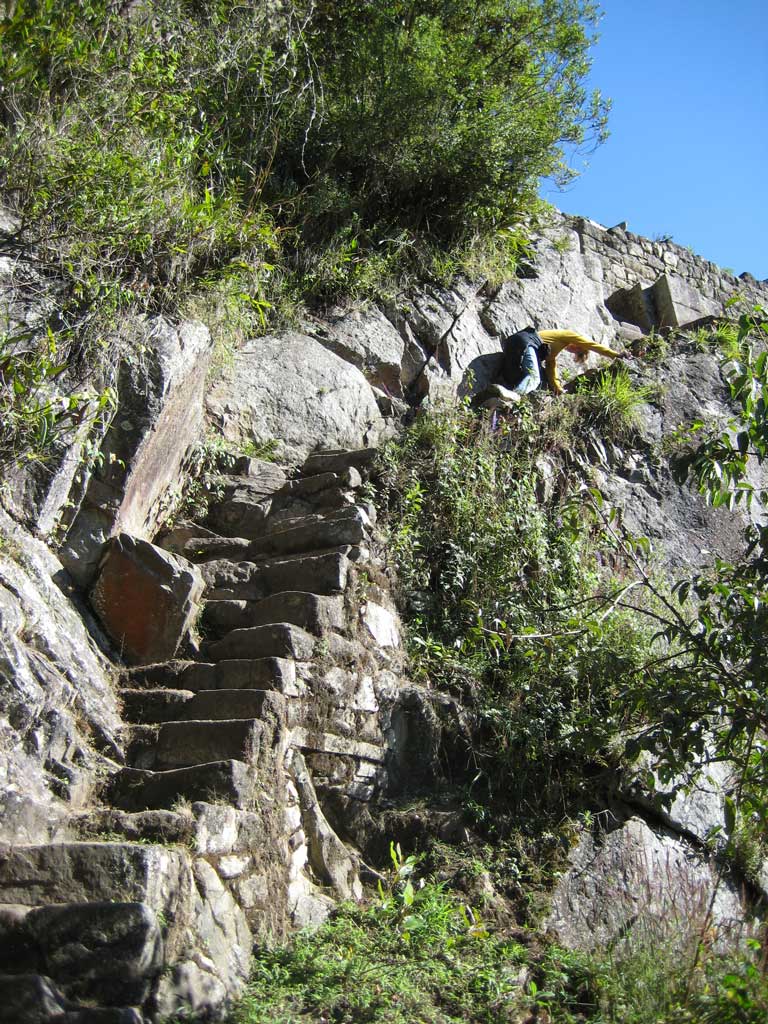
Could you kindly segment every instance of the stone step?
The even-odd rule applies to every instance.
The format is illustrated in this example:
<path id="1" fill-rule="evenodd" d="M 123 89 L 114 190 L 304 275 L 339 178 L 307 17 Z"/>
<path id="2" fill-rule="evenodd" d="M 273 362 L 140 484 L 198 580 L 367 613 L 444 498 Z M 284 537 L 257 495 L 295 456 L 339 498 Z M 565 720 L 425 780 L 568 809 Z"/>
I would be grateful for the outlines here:
<path id="1" fill-rule="evenodd" d="M 214 691 L 206 691 L 196 694 L 185 708 L 183 720 L 214 721 L 260 718 L 273 707 L 272 702 L 275 696 L 271 691 L 254 689 L 235 689 L 229 690 L 222 689 Z"/>
<path id="2" fill-rule="evenodd" d="M 217 513 L 217 521 L 226 520 L 220 528 L 224 537 L 260 539 L 290 530 L 305 527 L 309 529 L 321 523 L 353 517 L 358 506 L 350 499 L 339 503 L 337 507 L 320 512 L 299 512 L 295 510 L 269 511 L 260 506 L 250 505 L 246 502 L 235 503 L 230 502 Z"/>
<path id="3" fill-rule="evenodd" d="M 339 596 L 323 596 L 297 591 L 274 594 L 260 601 L 208 601 L 205 605 L 201 621 L 204 634 L 208 638 L 219 638 L 233 630 L 283 622 L 298 626 L 318 636 L 329 630 L 342 631 L 345 625 L 343 598 Z"/>
<path id="4" fill-rule="evenodd" d="M 265 497 L 279 490 L 285 483 L 287 479 L 287 473 L 284 468 L 274 463 L 248 456 L 240 456 L 235 462 L 232 468 L 236 478 L 259 490 Z M 232 475 L 220 474 L 226 479 L 232 479 Z"/>
<path id="5" fill-rule="evenodd" d="M 214 642 L 206 647 L 206 656 L 215 662 L 224 660 L 273 657 L 278 658 L 292 658 L 298 661 L 306 661 L 312 658 L 317 641 L 315 637 L 300 627 L 285 623 L 276 623 L 266 625 L 233 630 L 220 640 Z"/>
<path id="6" fill-rule="evenodd" d="M 262 737 L 271 730 L 259 719 L 239 719 L 213 721 L 199 720 L 168 722 L 160 726 L 154 753 L 154 762 L 151 766 L 152 770 L 162 770 L 189 767 L 214 761 L 235 760 L 249 762 L 257 757 L 261 748 Z M 273 699 L 278 695 L 269 694 Z M 266 705 L 262 705 L 262 714 Z"/>
<path id="7" fill-rule="evenodd" d="M 267 695 L 271 690 L 241 689 L 203 691 L 195 694 L 190 691 L 175 691 L 166 689 L 152 690 L 121 690 L 121 697 L 125 706 L 132 707 L 133 716 L 125 715 L 128 721 L 138 724 L 158 725 L 173 721 L 177 722 L 210 720 L 215 721 L 219 720 L 261 717 Z M 184 695 L 181 699 L 170 701 L 164 699 L 169 695 Z"/>
<path id="8" fill-rule="evenodd" d="M 357 552 L 352 546 L 344 545 L 339 548 L 318 554 L 265 560 L 259 563 L 243 562 L 233 564 L 228 561 L 213 561 L 202 566 L 201 571 L 206 584 L 206 598 L 210 600 L 225 599 L 248 600 L 259 600 L 277 593 L 291 591 L 311 592 L 318 595 L 330 595 L 340 593 L 345 589 L 350 564 Z"/>
<path id="9" fill-rule="evenodd" d="M 217 499 L 209 505 L 205 524 L 225 536 L 258 536 L 273 529 L 276 522 L 286 518 L 340 509 L 353 502 L 349 475 L 325 474 L 319 477 L 287 482 L 277 491 L 266 495 L 248 479 L 240 477 L 220 477 L 217 481 Z"/>
<path id="10" fill-rule="evenodd" d="M 342 509 L 337 518 L 324 517 L 319 521 L 296 527 L 262 537 L 251 542 L 246 552 L 241 558 L 245 561 L 258 561 L 282 555 L 319 552 L 345 545 L 358 545 L 366 539 L 366 529 L 369 524 L 366 514 L 356 506 L 350 506 L 349 511 Z"/>
<path id="11" fill-rule="evenodd" d="M 342 472 L 351 467 L 355 468 L 361 473 L 369 472 L 375 465 L 378 455 L 378 451 L 375 447 L 355 450 L 328 450 L 314 453 L 307 458 L 301 469 L 302 476 L 306 476 L 328 472 Z"/>
<path id="12" fill-rule="evenodd" d="M 107 796 L 113 806 L 126 811 L 137 811 L 161 809 L 171 810 L 181 802 L 195 803 L 199 801 L 224 802 L 238 808 L 248 808 L 253 797 L 255 777 L 249 765 L 240 760 L 231 759 L 198 764 L 186 768 L 158 771 L 124 768 L 111 777 L 107 789 Z"/>
<path id="13" fill-rule="evenodd" d="M 135 689 L 121 688 L 119 692 L 122 705 L 122 717 L 126 722 L 138 724 L 149 724 L 177 720 L 184 717 L 182 712 L 184 705 L 194 697 L 194 692 L 187 690 L 162 688 L 158 689 Z"/>
<path id="14" fill-rule="evenodd" d="M 248 539 L 241 537 L 224 537 L 215 535 L 205 536 L 189 537 L 175 546 L 175 551 L 180 554 L 194 564 L 201 564 L 212 561 L 225 559 L 231 561 L 248 560 L 252 542 Z"/>
<path id="15" fill-rule="evenodd" d="M 53 904 L 121 901 L 142 902 L 165 912 L 177 898 L 181 878 L 189 868 L 187 852 L 143 843 L 118 842 L 68 841 L 48 844 L 32 845 L 16 844 L 6 848 L 0 861 L 0 903 L 37 907 Z"/>
<path id="16" fill-rule="evenodd" d="M 376 763 L 383 763 L 386 756 L 386 748 L 382 745 L 362 741 L 348 737 L 303 727 L 295 727 L 291 734 L 291 744 L 304 750 L 352 757 Z"/>
<path id="17" fill-rule="evenodd" d="M 217 663 L 174 661 L 131 669 L 123 676 L 131 689 L 154 689 L 160 687 L 196 692 L 223 689 L 251 689 L 272 690 L 289 695 L 297 695 L 299 691 L 296 684 L 296 669 L 294 659 L 267 657 L 258 659 L 223 660 Z"/>
<path id="18" fill-rule="evenodd" d="M 256 762 L 263 753 L 268 752 L 272 744 L 280 739 L 280 733 L 286 722 L 286 700 L 281 694 L 266 690 L 259 699 L 259 718 L 218 719 L 214 721 L 198 720 L 186 720 L 179 722 L 166 722 L 158 728 L 154 762 L 134 766 L 156 771 L 171 768 L 184 768 L 213 761 L 239 761 Z"/>
<path id="19" fill-rule="evenodd" d="M 193 848 L 197 820 L 185 809 L 184 813 L 163 809 L 157 809 L 128 812 L 109 807 L 100 806 L 74 815 L 69 819 L 73 832 L 82 841 L 103 839 L 107 835 L 131 842 L 157 843 L 165 845 L 180 844 Z"/>
<path id="20" fill-rule="evenodd" d="M 163 936 L 159 918 L 153 908 L 142 902 L 90 900 L 86 902 L 60 903 L 31 908 L 22 921 L 6 935 L 6 941 L 17 950 L 17 963 L 21 979 L 40 978 L 57 986 L 61 1003 L 68 1008 L 65 1013 L 41 1014 L 41 1006 L 32 1007 L 6 1002 L 0 1006 L 0 1020 L 23 1024 L 41 1021 L 56 1021 L 62 1024 L 126 1024 L 129 1020 L 138 1023 L 144 1019 L 134 1011 L 123 1011 L 116 1008 L 146 1002 L 162 965 Z M 26 944 L 28 954 L 19 962 L 18 953 Z M 44 994 L 33 987 L 33 998 Z M 107 1004 L 108 1008 L 96 1009 L 95 1004 Z M 83 999 L 90 1005 L 79 1006 L 78 999 Z M 18 988 L 10 991 L 18 995 Z"/>

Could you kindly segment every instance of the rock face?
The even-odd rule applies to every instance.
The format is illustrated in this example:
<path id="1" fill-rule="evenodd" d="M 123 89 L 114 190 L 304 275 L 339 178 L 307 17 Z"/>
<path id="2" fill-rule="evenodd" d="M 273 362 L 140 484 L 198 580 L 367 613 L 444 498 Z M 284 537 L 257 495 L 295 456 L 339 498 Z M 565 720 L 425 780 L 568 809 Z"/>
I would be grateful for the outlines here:
<path id="1" fill-rule="evenodd" d="M 693 939 L 711 914 L 710 930 L 724 946 L 750 933 L 739 888 L 728 879 L 718 879 L 718 866 L 670 831 L 651 827 L 639 817 L 633 817 L 620 827 L 602 834 L 584 836 L 570 855 L 568 869 L 556 888 L 548 924 L 562 943 L 571 948 L 590 950 L 613 945 L 619 941 L 654 935 L 662 944 L 665 936 L 685 934 Z"/>
<path id="2" fill-rule="evenodd" d="M 277 441 L 280 457 L 288 461 L 299 461 L 318 447 L 359 447 L 376 444 L 385 432 L 385 422 L 379 410 L 373 390 L 359 369 L 307 335 L 291 333 L 257 339 L 243 347 L 237 354 L 231 371 L 209 396 L 207 406 L 211 418 L 223 435 L 232 440 Z"/>
<path id="3" fill-rule="evenodd" d="M 161 318 L 135 325 L 133 343 L 135 354 L 121 364 L 117 384 L 117 408 L 101 447 L 101 455 L 87 483 L 61 549 L 62 561 L 77 583 L 85 588 L 92 580 L 106 541 L 121 531 L 144 539 L 151 539 L 163 513 L 162 499 L 180 485 L 183 461 L 190 447 L 199 440 L 203 421 L 203 395 L 211 348 L 210 332 L 200 323 L 187 323 L 175 328 Z"/>
<path id="4" fill-rule="evenodd" d="M 119 732 L 121 721 L 112 667 L 94 645 L 80 609 L 69 596 L 72 586 L 53 554 L 0 512 L 0 780 L 0 842 L 41 842 L 61 833 L 72 810 L 84 806 L 92 799 L 96 773 L 120 753 Z"/>
<path id="5" fill-rule="evenodd" d="M 432 785 L 462 724 L 457 702 L 409 681 L 385 552 L 369 499 L 375 449 L 407 406 L 476 392 L 497 374 L 501 336 L 522 326 L 569 327 L 604 343 L 626 347 L 652 327 L 680 325 L 721 310 L 736 288 L 768 306 L 768 287 L 738 280 L 669 243 L 657 243 L 580 219 L 557 215 L 535 241 L 536 257 L 525 275 L 491 291 L 480 282 L 417 289 L 395 307 L 343 310 L 296 331 L 250 341 L 206 399 L 209 422 L 231 441 L 276 441 L 280 465 L 246 457 L 216 482 L 204 521 L 180 524 L 156 536 L 168 494 L 180 486 L 187 448 L 199 438 L 210 339 L 202 325 L 134 324 L 147 350 L 120 368 L 118 407 L 105 438 L 99 464 L 77 489 L 78 451 L 52 484 L 10 508 L 41 536 L 50 530 L 68 499 L 74 503 L 60 562 L 8 517 L 0 514 L 0 968 L 1 1001 L 17 1024 L 51 1020 L 143 1024 L 179 1014 L 215 1018 L 244 987 L 253 939 L 321 922 L 337 899 L 359 899 L 361 861 L 388 842 L 386 809 L 399 795 Z M 724 777 L 705 798 L 673 802 L 663 815 L 641 792 L 617 793 L 611 826 L 581 833 L 554 896 L 549 928 L 568 946 L 618 941 L 638 920 L 694 916 L 713 894 L 718 865 L 704 846 L 711 828 L 722 825 Z M 658 365 L 630 364 L 635 383 L 668 385 L 641 409 L 638 437 L 620 448 L 591 435 L 579 468 L 623 509 L 628 527 L 651 538 L 661 559 L 675 569 L 700 564 L 703 549 L 736 552 L 743 519 L 706 509 L 699 497 L 673 483 L 658 445 L 682 420 L 728 416 L 727 391 L 715 358 L 690 346 L 676 347 Z M 56 300 L 35 309 L 30 290 L 0 261 L 0 312 L 13 322 L 38 327 Z M 742 893 L 726 879 L 713 906 L 723 936 L 746 917 Z M 112 665 L 94 644 L 106 640 L 77 598 L 72 579 L 85 590 L 122 656 Z M 454 841 L 462 829 L 448 814 L 440 837 Z"/>

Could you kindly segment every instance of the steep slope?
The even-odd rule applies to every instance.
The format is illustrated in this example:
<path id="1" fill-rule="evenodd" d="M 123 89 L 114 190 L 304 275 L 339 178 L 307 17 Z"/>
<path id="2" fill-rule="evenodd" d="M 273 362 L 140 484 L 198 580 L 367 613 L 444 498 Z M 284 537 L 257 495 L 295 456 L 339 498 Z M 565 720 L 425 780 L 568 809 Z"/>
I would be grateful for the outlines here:
<path id="1" fill-rule="evenodd" d="M 715 353 L 699 350 L 689 336 L 650 361 L 641 341 L 651 328 L 678 327 L 718 313 L 737 290 L 750 302 L 768 302 L 767 286 L 733 279 L 679 248 L 558 215 L 537 243 L 537 259 L 524 276 L 491 292 L 482 282 L 418 290 L 394 307 L 340 311 L 294 332 L 251 340 L 205 397 L 209 425 L 233 445 L 274 443 L 277 465 L 246 458 L 214 481 L 204 520 L 162 531 L 165 497 L 182 486 L 191 444 L 199 437 L 209 341 L 202 325 L 141 324 L 146 359 L 124 367 L 100 461 L 19 472 L 2 499 L 17 522 L 2 518 L 2 700 L 5 716 L 0 939 L 8 952 L 5 1019 L 138 1022 L 185 1009 L 216 1016 L 243 987 L 252 936 L 279 935 L 292 926 L 320 921 L 336 899 L 356 898 L 385 853 L 393 827 L 420 843 L 436 832 L 447 841 L 466 841 L 465 824 L 455 802 L 436 815 L 400 812 L 409 792 L 440 788 L 466 752 L 467 736 L 457 699 L 410 681 L 395 606 L 391 561 L 371 503 L 373 450 L 418 408 L 479 391 L 499 370 L 499 335 L 522 326 L 569 327 L 603 342 L 637 347 L 631 380 L 657 389 L 630 441 L 608 443 L 601 431 L 576 424 L 580 439 L 542 468 L 542 488 L 566 467 L 623 507 L 626 527 L 650 538 L 661 563 L 674 572 L 740 549 L 743 514 L 708 510 L 700 496 L 674 482 L 659 445 L 680 424 L 698 416 L 727 417 L 727 391 Z M 583 831 L 554 897 L 550 924 L 564 942 L 580 946 L 586 934 L 607 943 L 626 927 L 641 889 L 662 917 L 683 892 L 720 893 L 716 920 L 740 926 L 761 896 L 734 878 L 720 889 L 717 864 L 706 851 L 707 831 L 722 821 L 724 792 L 717 784 L 659 813 L 643 792 L 610 792 L 607 838 Z M 6 262 L 8 317 L 20 317 L 13 267 Z M 101 627 L 83 610 L 83 597 L 99 613 Z M 27 532 L 55 543 L 60 560 Z"/>

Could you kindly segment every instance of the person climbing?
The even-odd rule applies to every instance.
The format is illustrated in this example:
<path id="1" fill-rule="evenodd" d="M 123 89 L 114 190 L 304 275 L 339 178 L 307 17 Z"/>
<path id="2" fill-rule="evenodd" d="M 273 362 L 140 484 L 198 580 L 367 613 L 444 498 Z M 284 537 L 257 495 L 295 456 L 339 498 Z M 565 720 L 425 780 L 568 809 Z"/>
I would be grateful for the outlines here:
<path id="1" fill-rule="evenodd" d="M 544 359 L 548 382 L 550 387 L 555 394 L 562 394 L 563 388 L 558 376 L 556 363 L 558 355 L 564 350 L 572 353 L 578 362 L 582 363 L 587 359 L 588 353 L 593 351 L 600 355 L 613 359 L 620 358 L 627 358 L 628 354 L 616 351 L 607 346 L 601 345 L 571 330 L 543 330 L 538 332 L 539 336 L 547 349 Z"/>
<path id="2" fill-rule="evenodd" d="M 496 385 L 501 396 L 519 402 L 519 396 L 536 390 L 541 384 L 541 365 L 545 369 L 549 385 L 555 394 L 561 394 L 563 389 L 558 376 L 556 362 L 558 355 L 564 350 L 572 353 L 579 362 L 583 362 L 591 350 L 610 358 L 619 358 L 625 355 L 591 340 L 571 330 L 547 330 L 537 331 L 532 327 L 528 327 L 503 339 L 502 346 L 503 359 L 501 375 L 506 386 Z"/>
<path id="3" fill-rule="evenodd" d="M 573 331 L 567 330 L 537 330 L 530 326 L 502 339 L 502 359 L 501 376 L 504 382 L 491 385 L 476 396 L 477 407 L 490 408 L 518 403 L 523 395 L 537 390 L 541 383 L 541 367 L 545 369 L 549 386 L 555 394 L 563 394 L 563 389 L 557 373 L 556 361 L 559 354 L 564 350 L 571 352 L 579 362 L 583 362 L 591 350 L 610 358 L 623 358 L 627 355 L 597 343 Z"/>

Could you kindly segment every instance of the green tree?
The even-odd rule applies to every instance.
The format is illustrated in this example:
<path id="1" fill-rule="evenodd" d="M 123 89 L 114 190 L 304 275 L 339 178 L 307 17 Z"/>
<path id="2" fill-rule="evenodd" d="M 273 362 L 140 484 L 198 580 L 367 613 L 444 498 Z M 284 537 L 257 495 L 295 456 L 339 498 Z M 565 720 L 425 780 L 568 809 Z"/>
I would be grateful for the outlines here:
<path id="1" fill-rule="evenodd" d="M 317 0 L 310 26 L 310 45 L 325 96 L 319 119 L 307 135 L 301 129 L 286 148 L 282 184 L 291 176 L 294 188 L 314 190 L 320 198 L 325 183 L 325 214 L 331 228 L 345 218 L 358 217 L 363 231 L 376 224 L 419 230 L 451 238 L 468 230 L 497 228 L 528 209 L 542 174 L 566 180 L 572 174 L 563 161 L 562 143 L 583 141 L 588 132 L 598 141 L 604 137 L 607 106 L 597 93 L 588 97 L 582 84 L 590 64 L 588 53 L 599 16 L 596 4 L 578 0 Z M 339 203 L 339 189 L 347 201 Z"/>

